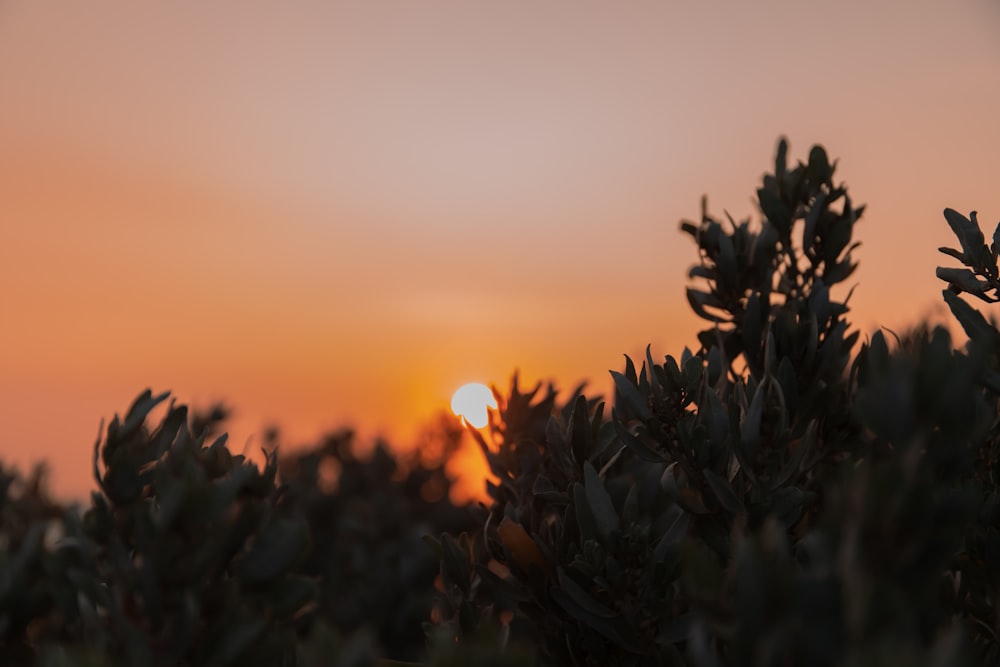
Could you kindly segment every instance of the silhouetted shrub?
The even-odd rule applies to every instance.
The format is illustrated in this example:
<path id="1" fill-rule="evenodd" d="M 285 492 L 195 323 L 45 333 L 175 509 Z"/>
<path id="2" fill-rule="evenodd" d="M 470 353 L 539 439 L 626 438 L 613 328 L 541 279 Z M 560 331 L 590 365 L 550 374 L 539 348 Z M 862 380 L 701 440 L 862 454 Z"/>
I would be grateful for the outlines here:
<path id="1" fill-rule="evenodd" d="M 849 296 L 834 293 L 855 271 L 852 236 L 864 208 L 854 206 L 822 147 L 813 147 L 806 162 L 788 166 L 784 140 L 757 193 L 761 222 L 719 222 L 703 204 L 701 221 L 680 224 L 699 249 L 687 301 L 708 326 L 697 334 L 698 350 L 656 359 L 649 348 L 638 367 L 630 358 L 614 377 L 613 408 L 579 388 L 562 401 L 552 385 L 523 392 L 516 376 L 484 433 L 470 428 L 496 478 L 478 516 L 447 501 L 452 483 L 443 466 L 461 442 L 457 421 L 444 419 L 435 432 L 434 455 L 396 453 L 382 442 L 363 457 L 349 431 L 332 434 L 315 447 L 277 455 L 273 433 L 261 467 L 231 453 L 219 432 L 228 412 L 221 405 L 194 416 L 172 402 L 157 425 L 146 422 L 167 395 L 141 394 L 123 418 L 115 417 L 95 447 L 94 471 L 99 487 L 84 514 L 49 499 L 41 470 L 27 478 L 0 468 L 0 664 L 61 667 L 127 665 L 373 665 L 413 659 L 428 665 L 929 665 L 996 664 L 1000 659 L 1000 494 L 1000 330 L 959 296 L 965 291 L 988 303 L 1000 300 L 1000 225 L 988 246 L 975 216 L 944 210 L 962 249 L 941 248 L 966 268 L 939 268 L 945 301 L 971 340 L 956 350 L 946 329 L 921 323 L 900 337 L 876 332 L 862 342 L 847 320 Z"/>
<path id="2" fill-rule="evenodd" d="M 445 471 L 445 463 L 460 447 L 462 432 L 457 420 L 442 418 L 428 437 L 435 440 L 408 455 L 396 453 L 380 441 L 368 456 L 358 455 L 352 431 L 331 434 L 320 446 L 279 458 L 279 475 L 299 513 L 311 527 L 312 546 L 299 571 L 317 579 L 319 588 L 317 615 L 346 636 L 365 629 L 370 630 L 381 654 L 396 659 L 417 660 L 423 653 L 425 641 L 423 624 L 429 620 L 434 600 L 434 581 L 438 572 L 438 560 L 423 541 L 424 535 L 447 531 L 471 530 L 476 524 L 469 507 L 457 507 L 448 500 L 454 482 Z M 434 450 L 432 458 L 423 453 Z"/>
<path id="3" fill-rule="evenodd" d="M 441 536 L 444 628 L 457 639 L 491 628 L 497 646 L 517 642 L 533 645 L 544 664 L 749 665 L 955 664 L 998 659 L 993 581 L 1000 562 L 995 466 L 999 333 L 951 291 L 944 297 L 973 340 L 967 351 L 955 351 L 946 329 L 918 328 L 892 350 L 880 331 L 850 356 L 859 334 L 849 328 L 847 302 L 830 291 L 854 272 L 852 232 L 864 209 L 853 205 L 821 146 L 811 149 L 808 161 L 789 168 L 782 140 L 774 169 L 757 192 L 762 222 L 721 223 L 703 210 L 701 222 L 680 225 L 698 245 L 700 262 L 689 273 L 704 284 L 687 288 L 689 304 L 711 326 L 698 334 L 700 350 L 656 361 L 648 349 L 640 370 L 628 358 L 624 372 L 614 372 L 615 403 L 608 420 L 600 402 L 580 396 L 556 410 L 552 392 L 537 401 L 513 388 L 481 445 L 501 485 L 491 488 L 491 514 L 476 535 Z M 983 296 L 988 288 L 998 292 L 997 243 L 988 249 L 973 222 L 946 210 L 964 251 L 948 251 L 976 271 L 938 270 L 955 287 Z"/>

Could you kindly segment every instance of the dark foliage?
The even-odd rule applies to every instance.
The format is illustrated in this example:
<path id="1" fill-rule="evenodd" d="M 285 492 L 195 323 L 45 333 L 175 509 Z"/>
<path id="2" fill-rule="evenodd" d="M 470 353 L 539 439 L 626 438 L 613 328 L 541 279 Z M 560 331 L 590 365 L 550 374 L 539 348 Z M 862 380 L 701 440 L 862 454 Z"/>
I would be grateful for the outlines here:
<path id="1" fill-rule="evenodd" d="M 632 362 L 615 372 L 612 405 L 579 389 L 563 400 L 552 386 L 523 391 L 516 376 L 484 433 L 471 429 L 497 480 L 478 516 L 447 501 L 452 482 L 443 467 L 462 437 L 457 423 L 445 419 L 417 454 L 398 454 L 380 442 L 368 456 L 358 453 L 352 432 L 333 433 L 316 447 L 278 455 L 273 433 L 261 468 L 230 452 L 220 431 L 228 412 L 220 405 L 196 415 L 147 391 L 103 433 L 95 448 L 94 471 L 99 487 L 85 511 L 61 507 L 46 495 L 43 470 L 28 477 L 0 468 L 0 665 L 390 665 L 406 659 L 430 665 L 928 665 L 997 664 L 1000 659 L 1000 330 L 959 296 L 966 292 L 988 303 L 1000 300 L 1000 225 L 988 246 L 975 216 L 944 211 L 962 249 L 941 248 L 965 268 L 939 268 L 945 301 L 971 340 L 958 350 L 945 329 L 919 324 L 901 336 L 876 332 L 863 341 L 847 320 L 849 295 L 838 293 L 855 270 L 853 232 L 865 208 L 853 204 L 823 148 L 813 147 L 806 162 L 789 166 L 785 141 L 757 193 L 760 221 L 718 221 L 703 202 L 701 220 L 680 224 L 699 249 L 687 301 L 708 326 L 697 334 L 698 351 Z M 159 404 L 167 412 L 154 426 L 148 416 Z"/>
<path id="2" fill-rule="evenodd" d="M 438 573 L 438 560 L 422 540 L 427 533 L 470 530 L 475 524 L 470 508 L 453 506 L 448 498 L 452 483 L 443 466 L 460 445 L 462 429 L 455 419 L 443 419 L 420 450 L 408 456 L 394 453 L 381 442 L 367 458 L 357 454 L 352 431 L 332 434 L 318 447 L 280 459 L 279 473 L 297 510 L 311 528 L 312 547 L 299 570 L 319 583 L 318 616 L 345 635 L 364 630 L 372 631 L 380 653 L 390 658 L 414 660 L 422 656 L 425 643 L 423 624 L 429 620 L 434 598 L 434 581 Z M 429 460 L 419 454 L 431 450 L 437 453 Z"/>
<path id="3" fill-rule="evenodd" d="M 974 221 L 946 211 L 964 252 L 950 251 L 982 278 L 939 269 L 941 277 L 956 281 L 945 299 L 974 342 L 966 351 L 955 351 L 946 330 L 919 327 L 894 346 L 878 331 L 851 357 L 860 335 L 847 322 L 849 296 L 836 297 L 831 290 L 854 273 L 852 232 L 863 211 L 834 180 L 835 167 L 820 146 L 811 149 L 808 161 L 789 168 L 783 141 L 774 168 L 757 192 L 762 221 L 721 224 L 703 208 L 701 222 L 680 224 L 698 246 L 700 262 L 689 273 L 703 284 L 687 288 L 690 307 L 711 325 L 699 333 L 700 350 L 656 361 L 648 350 L 639 370 L 629 358 L 623 372 L 612 372 L 616 390 L 610 420 L 599 402 L 579 396 L 558 407 L 551 395 L 521 397 L 516 386 L 481 444 L 498 479 L 488 520 L 474 536 L 442 536 L 443 611 L 456 638 L 493 626 L 497 645 L 518 641 L 534 646 L 544 664 L 727 665 L 955 664 L 998 660 L 993 574 L 998 568 L 994 449 L 998 423 L 996 362 L 1000 333 L 955 295 L 961 289 L 982 296 L 997 283 L 996 245 L 987 249 Z"/>

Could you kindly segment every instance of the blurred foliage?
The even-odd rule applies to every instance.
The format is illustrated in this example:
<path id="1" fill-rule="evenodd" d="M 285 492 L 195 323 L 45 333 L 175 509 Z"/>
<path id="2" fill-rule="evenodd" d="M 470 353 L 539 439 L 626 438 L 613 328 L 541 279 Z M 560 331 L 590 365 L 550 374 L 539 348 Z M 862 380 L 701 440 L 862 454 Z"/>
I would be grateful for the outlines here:
<path id="1" fill-rule="evenodd" d="M 421 446 L 409 454 L 395 453 L 381 441 L 366 458 L 357 454 L 353 432 L 345 431 L 328 436 L 319 447 L 290 454 L 279 461 L 279 473 L 299 516 L 311 527 L 312 547 L 298 571 L 315 579 L 319 585 L 317 615 L 344 634 L 369 629 L 382 655 L 395 659 L 416 660 L 422 655 L 425 642 L 423 624 L 429 620 L 435 597 L 433 585 L 438 572 L 438 560 L 422 539 L 428 533 L 469 530 L 476 524 L 469 508 L 452 506 L 449 495 L 453 482 L 444 469 L 446 461 L 460 448 L 462 433 L 458 420 L 442 417 L 436 427 L 431 429 Z"/>
<path id="2" fill-rule="evenodd" d="M 363 454 L 352 431 L 332 433 L 315 446 L 285 451 L 277 431 L 268 434 L 261 466 L 230 452 L 223 433 L 228 410 L 221 404 L 195 414 L 147 390 L 104 430 L 93 452 L 97 490 L 85 508 L 59 506 L 47 494 L 43 467 L 28 476 L 0 467 L 0 664 L 56 667 L 130 665 L 620 665 L 764 666 L 771 665 L 1000 665 L 1000 330 L 960 296 L 965 292 L 988 304 L 1000 300 L 1000 224 L 988 246 L 975 214 L 943 213 L 961 248 L 940 248 L 964 268 L 938 268 L 946 303 L 970 339 L 958 349 L 945 329 L 920 323 L 900 335 L 885 329 L 863 339 L 848 321 L 850 292 L 839 294 L 856 269 L 854 231 L 865 207 L 854 205 L 823 147 L 813 146 L 806 161 L 790 165 L 783 140 L 757 192 L 759 221 L 714 218 L 703 199 L 700 221 L 680 223 L 699 253 L 686 293 L 690 306 L 706 323 L 694 352 L 624 361 L 609 403 L 578 388 L 563 399 L 552 385 L 523 389 L 516 374 L 484 430 L 466 429 L 445 416 L 409 454 L 380 442 Z M 481 507 L 455 506 L 446 466 L 465 434 L 476 440 L 495 478 Z"/>

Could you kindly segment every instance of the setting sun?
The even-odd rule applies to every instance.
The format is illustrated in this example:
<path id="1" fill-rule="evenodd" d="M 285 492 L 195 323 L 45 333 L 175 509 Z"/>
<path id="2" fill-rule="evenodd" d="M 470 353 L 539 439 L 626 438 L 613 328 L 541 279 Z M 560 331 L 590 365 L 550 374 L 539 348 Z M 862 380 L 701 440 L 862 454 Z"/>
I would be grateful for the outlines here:
<path id="1" fill-rule="evenodd" d="M 465 419 L 468 423 L 477 428 L 482 428 L 488 424 L 488 408 L 497 408 L 497 403 L 490 388 L 480 383 L 470 383 L 462 386 L 454 393 L 451 402 L 452 411 L 457 415 Z"/>

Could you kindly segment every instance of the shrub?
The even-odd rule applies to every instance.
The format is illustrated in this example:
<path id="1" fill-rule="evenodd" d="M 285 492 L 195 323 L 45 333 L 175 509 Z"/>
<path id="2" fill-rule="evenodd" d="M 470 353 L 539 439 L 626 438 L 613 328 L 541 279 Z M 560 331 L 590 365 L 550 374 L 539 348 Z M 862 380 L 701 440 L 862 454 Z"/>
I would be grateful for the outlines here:
<path id="1" fill-rule="evenodd" d="M 974 221 L 945 211 L 964 251 L 943 250 L 977 271 L 938 270 L 954 287 L 944 296 L 974 342 L 966 351 L 955 351 L 946 329 L 916 328 L 892 348 L 879 330 L 851 357 L 859 336 L 846 319 L 850 294 L 837 298 L 832 290 L 854 272 L 852 232 L 863 211 L 834 180 L 835 168 L 821 147 L 812 147 L 807 162 L 788 167 L 785 141 L 780 142 L 774 169 L 756 192 L 762 220 L 721 223 L 703 208 L 701 222 L 680 224 L 697 245 L 700 261 L 689 274 L 703 283 L 687 288 L 688 303 L 711 326 L 698 333 L 699 350 L 656 361 L 648 350 L 639 370 L 627 357 L 624 372 L 613 372 L 616 398 L 608 420 L 599 401 L 579 395 L 555 411 L 554 391 L 537 401 L 513 387 L 481 445 L 500 484 L 491 488 L 490 515 L 476 535 L 441 536 L 443 613 L 448 631 L 458 639 L 493 626 L 496 643 L 528 642 L 545 664 L 829 665 L 882 663 L 957 664 L 974 656 L 991 663 L 998 658 L 992 572 L 1000 565 L 994 447 L 997 429 L 997 330 L 956 296 L 956 290 L 998 294 L 997 243 L 987 249 Z"/>
<path id="2" fill-rule="evenodd" d="M 455 421 L 442 421 L 434 434 L 437 456 L 395 454 L 383 443 L 362 457 L 349 431 L 332 434 L 315 447 L 278 457 L 276 433 L 268 442 L 262 467 L 230 452 L 219 430 L 228 412 L 219 405 L 199 415 L 146 390 L 122 418 L 115 416 L 95 446 L 94 473 L 99 486 L 85 511 L 61 507 L 47 496 L 42 468 L 28 476 L 0 467 L 0 664 L 61 667 L 126 665 L 387 665 L 414 659 L 429 665 L 759 665 L 994 664 L 1000 661 L 1000 402 L 1000 330 L 960 296 L 966 292 L 988 303 L 1000 301 L 1000 224 L 988 246 L 975 216 L 944 210 L 961 249 L 941 248 L 965 268 L 939 268 L 945 301 L 971 340 L 958 350 L 946 329 L 921 323 L 901 335 L 877 331 L 863 341 L 847 320 L 850 293 L 838 293 L 855 269 L 853 231 L 865 208 L 853 204 L 822 147 L 812 147 L 806 162 L 788 166 L 784 140 L 757 193 L 761 221 L 718 221 L 703 202 L 700 221 L 680 223 L 699 249 L 686 298 L 707 326 L 697 334 L 698 349 L 658 359 L 651 353 L 615 372 L 612 406 L 578 388 L 563 400 L 552 385 L 522 391 L 516 375 L 485 432 L 470 429 L 496 477 L 479 518 L 447 501 L 451 483 L 443 465 L 462 437 Z M 167 411 L 155 425 L 148 417 L 158 405 Z"/>
<path id="3" fill-rule="evenodd" d="M 279 475 L 297 512 L 309 525 L 313 544 L 298 571 L 318 581 L 317 616 L 347 637 L 363 631 L 373 632 L 372 643 L 383 656 L 400 660 L 417 660 L 423 655 L 425 642 L 423 624 L 429 620 L 435 597 L 434 582 L 438 572 L 438 560 L 422 541 L 425 534 L 446 531 L 472 530 L 476 524 L 469 507 L 453 506 L 448 497 L 454 482 L 445 471 L 445 464 L 460 446 L 462 431 L 456 420 L 443 418 L 425 436 L 422 448 L 409 455 L 394 452 L 380 441 L 367 458 L 358 454 L 352 431 L 330 434 L 321 445 L 279 458 Z"/>

